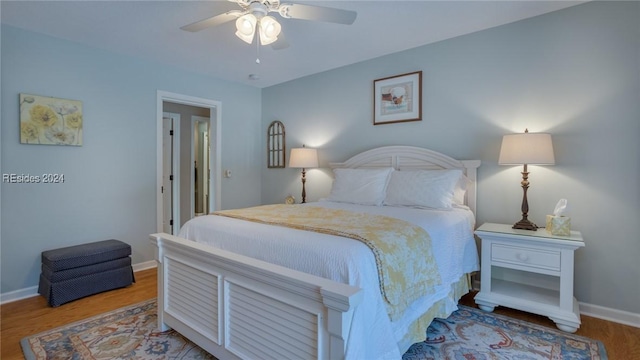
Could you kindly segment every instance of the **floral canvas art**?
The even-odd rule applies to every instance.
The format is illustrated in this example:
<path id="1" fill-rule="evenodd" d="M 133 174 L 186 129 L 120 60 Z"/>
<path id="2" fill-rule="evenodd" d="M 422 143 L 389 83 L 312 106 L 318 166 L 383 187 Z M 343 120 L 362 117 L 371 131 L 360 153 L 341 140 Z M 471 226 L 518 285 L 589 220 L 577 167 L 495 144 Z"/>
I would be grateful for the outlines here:
<path id="1" fill-rule="evenodd" d="M 19 98 L 20 118 L 20 143 L 25 144 L 61 145 L 82 146 L 83 124 L 82 101 L 72 100 L 26 94 L 20 94 Z"/>

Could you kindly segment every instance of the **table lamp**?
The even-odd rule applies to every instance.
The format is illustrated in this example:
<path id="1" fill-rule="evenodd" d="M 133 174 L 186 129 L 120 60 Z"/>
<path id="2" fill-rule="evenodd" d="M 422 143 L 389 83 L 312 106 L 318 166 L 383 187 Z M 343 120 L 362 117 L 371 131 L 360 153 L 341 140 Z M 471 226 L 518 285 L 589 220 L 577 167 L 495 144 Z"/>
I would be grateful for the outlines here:
<path id="1" fill-rule="evenodd" d="M 291 149 L 289 167 L 294 168 L 302 168 L 302 203 L 306 203 L 306 193 L 305 189 L 306 175 L 306 169 L 318 167 L 318 163 L 317 150 L 304 147 L 304 144 L 302 148 L 295 148 Z"/>
<path id="2" fill-rule="evenodd" d="M 524 165 L 521 184 L 523 191 L 523 198 L 521 207 L 522 215 L 522 219 L 513 225 L 513 229 L 523 229 L 537 231 L 537 226 L 528 219 L 528 210 L 527 191 L 529 186 L 527 165 L 553 165 L 555 162 L 551 135 L 544 133 L 530 133 L 526 129 L 524 133 L 507 135 L 503 137 L 498 163 L 501 165 Z"/>

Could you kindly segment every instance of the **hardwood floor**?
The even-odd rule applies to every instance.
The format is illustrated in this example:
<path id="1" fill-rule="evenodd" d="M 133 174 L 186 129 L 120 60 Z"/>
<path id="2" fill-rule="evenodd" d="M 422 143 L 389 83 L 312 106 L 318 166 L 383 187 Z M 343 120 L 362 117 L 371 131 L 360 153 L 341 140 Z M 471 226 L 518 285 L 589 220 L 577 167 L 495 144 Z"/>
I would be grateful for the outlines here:
<path id="1" fill-rule="evenodd" d="M 136 283 L 129 287 L 103 293 L 68 303 L 56 308 L 49 307 L 44 298 L 39 296 L 10 303 L 0 306 L 0 358 L 4 360 L 24 359 L 19 342 L 24 337 L 66 324 L 149 299 L 156 296 L 156 269 L 140 271 L 136 273 Z M 576 334 L 599 340 L 603 342 L 610 360 L 625 360 L 640 359 L 640 328 L 631 327 L 586 316 L 582 316 L 582 325 Z M 554 328 L 553 322 L 544 317 L 526 313 L 515 310 L 498 307 L 495 312 L 523 320 Z M 462 305 L 475 306 L 473 299 L 476 293 L 470 293 L 461 300 Z"/>
<path id="2" fill-rule="evenodd" d="M 67 303 L 55 308 L 49 307 L 45 299 L 41 296 L 34 297 L 2 305 L 0 309 L 1 322 L 0 327 L 0 360 L 24 359 L 19 341 L 24 337 L 113 310 L 150 299 L 156 297 L 156 268 L 135 273 L 135 283 L 129 287 L 106 292 Z"/>

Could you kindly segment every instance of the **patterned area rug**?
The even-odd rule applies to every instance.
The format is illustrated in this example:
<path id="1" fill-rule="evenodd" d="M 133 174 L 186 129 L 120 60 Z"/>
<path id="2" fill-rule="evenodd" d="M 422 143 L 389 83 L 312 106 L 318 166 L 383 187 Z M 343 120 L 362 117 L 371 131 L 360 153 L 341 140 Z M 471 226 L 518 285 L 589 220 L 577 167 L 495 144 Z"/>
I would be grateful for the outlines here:
<path id="1" fill-rule="evenodd" d="M 202 359 L 216 359 L 214 357 L 173 330 L 162 332 L 157 332 L 156 323 L 157 319 L 156 300 L 152 299 L 141 303 L 120 309 L 22 339 L 21 344 L 26 360 L 63 359 L 67 360 L 112 359 L 141 360 L 148 359 L 169 359 L 173 360 Z"/>
<path id="2" fill-rule="evenodd" d="M 427 330 L 427 337 L 424 342 L 413 344 L 403 356 L 403 360 L 452 359 L 470 360 L 515 359 L 540 360 L 544 359 L 563 360 L 571 359 L 580 360 L 603 360 L 607 359 L 606 351 L 602 343 L 595 340 L 503 316 L 460 305 L 459 310 L 455 312 L 447 319 L 435 319 Z"/>
<path id="3" fill-rule="evenodd" d="M 601 343 L 597 341 L 495 314 L 489 314 L 473 308 L 461 306 L 448 319 L 436 319 L 427 330 L 427 339 L 423 342 L 414 344 L 403 356 L 403 360 L 454 359 L 468 360 L 493 359 L 603 359 L 608 359 Z M 121 359 L 132 360 L 155 359 L 216 359 L 174 331 L 156 332 L 156 300 L 144 302 L 25 338 L 21 342 L 26 360 L 63 359 L 81 360 L 96 359 Z"/>

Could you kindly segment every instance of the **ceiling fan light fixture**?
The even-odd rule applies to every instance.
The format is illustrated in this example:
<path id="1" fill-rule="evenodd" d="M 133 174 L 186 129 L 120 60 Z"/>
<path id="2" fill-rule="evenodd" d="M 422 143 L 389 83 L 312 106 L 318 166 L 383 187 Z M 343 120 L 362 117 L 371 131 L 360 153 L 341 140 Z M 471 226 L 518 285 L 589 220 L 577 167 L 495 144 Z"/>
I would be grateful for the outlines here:
<path id="1" fill-rule="evenodd" d="M 208 28 L 235 21 L 237 30 L 235 33 L 237 37 L 251 45 L 256 37 L 256 46 L 272 44 L 274 50 L 284 49 L 290 45 L 281 35 L 281 24 L 268 13 L 278 13 L 283 19 L 294 19 L 316 21 L 350 25 L 355 21 L 358 14 L 354 11 L 314 5 L 298 4 L 281 4 L 280 0 L 226 0 L 237 4 L 242 9 L 228 11 L 184 26 L 179 29 L 191 32 L 196 32 Z"/>
<path id="2" fill-rule="evenodd" d="M 250 44 L 252 43 L 255 34 L 257 19 L 253 14 L 246 14 L 236 19 L 236 26 L 237 30 L 235 34 L 242 40 Z"/>
<path id="3" fill-rule="evenodd" d="M 259 27 L 260 27 L 259 32 L 260 40 L 262 45 L 267 45 L 272 43 L 276 41 L 281 31 L 281 26 L 276 19 L 270 16 L 264 16 L 261 20 L 260 18 Z"/>

